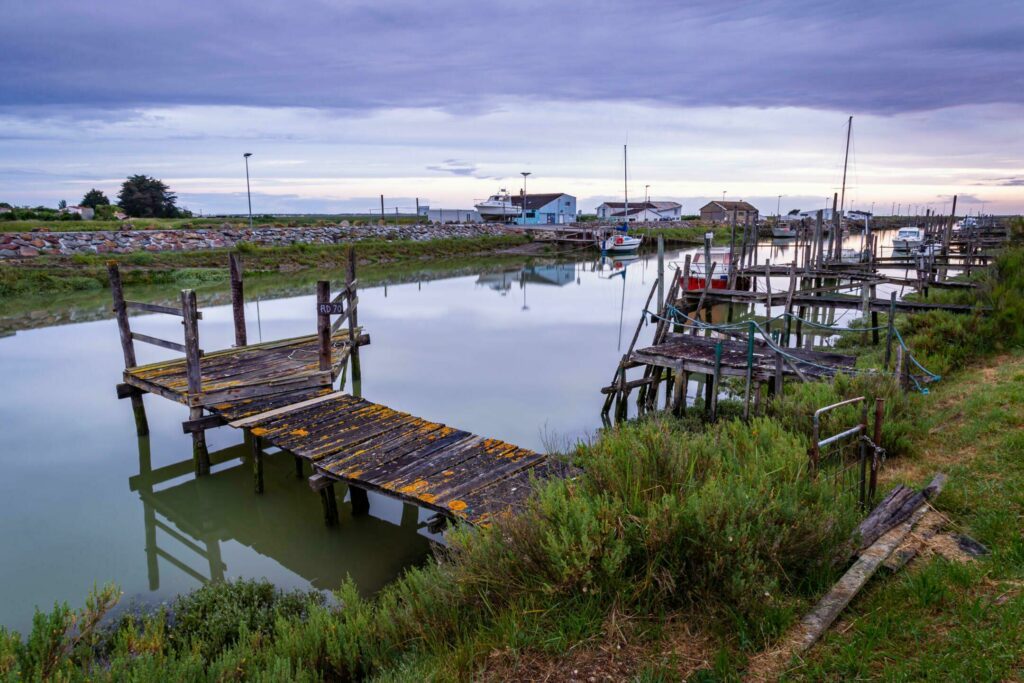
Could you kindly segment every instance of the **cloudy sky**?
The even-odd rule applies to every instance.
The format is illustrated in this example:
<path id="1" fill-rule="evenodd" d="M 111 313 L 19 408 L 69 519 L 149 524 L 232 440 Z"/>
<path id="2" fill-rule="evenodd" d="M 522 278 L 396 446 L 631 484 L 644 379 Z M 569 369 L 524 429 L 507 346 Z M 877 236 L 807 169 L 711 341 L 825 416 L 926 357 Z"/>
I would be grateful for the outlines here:
<path id="1" fill-rule="evenodd" d="M 888 214 L 893 204 L 940 210 L 957 193 L 963 211 L 1024 212 L 1024 4 L 1020 0 L 839 2 L 697 0 L 689 2 L 520 0 L 516 2 L 376 0 L 146 1 L 7 0 L 0 74 L 0 200 L 20 204 L 75 202 L 92 186 L 113 195 L 126 174 L 142 173 L 164 178 L 189 209 L 207 212 L 245 212 L 244 152 L 251 152 L 253 207 L 256 212 L 332 212 L 376 209 L 382 192 L 389 211 L 411 209 L 416 198 L 435 207 L 465 208 L 501 187 L 520 188 L 520 171 L 530 171 L 529 192 L 562 191 L 577 195 L 584 210 L 622 195 L 622 145 L 629 143 L 629 194 L 681 201 L 689 213 L 710 198 L 748 199 L 770 214 L 777 209 L 818 208 L 840 187 L 846 117 L 854 117 L 847 205 Z"/>

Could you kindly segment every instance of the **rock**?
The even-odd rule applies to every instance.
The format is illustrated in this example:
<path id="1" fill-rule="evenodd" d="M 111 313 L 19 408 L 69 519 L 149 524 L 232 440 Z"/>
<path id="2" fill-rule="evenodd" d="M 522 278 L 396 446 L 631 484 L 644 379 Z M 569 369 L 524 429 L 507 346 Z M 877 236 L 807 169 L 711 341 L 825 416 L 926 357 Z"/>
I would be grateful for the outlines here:
<path id="1" fill-rule="evenodd" d="M 38 249 L 31 247 L 20 247 L 17 254 L 21 257 L 34 257 L 39 255 Z"/>

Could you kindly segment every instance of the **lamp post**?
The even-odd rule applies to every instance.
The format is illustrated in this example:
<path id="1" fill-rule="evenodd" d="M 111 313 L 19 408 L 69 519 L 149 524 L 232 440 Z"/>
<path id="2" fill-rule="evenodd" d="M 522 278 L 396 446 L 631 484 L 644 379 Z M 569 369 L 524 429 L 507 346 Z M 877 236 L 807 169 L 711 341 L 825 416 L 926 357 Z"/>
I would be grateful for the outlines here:
<path id="1" fill-rule="evenodd" d="M 782 195 L 778 195 L 777 198 L 777 222 L 780 222 L 781 218 L 781 199 Z"/>
<path id="2" fill-rule="evenodd" d="M 253 229 L 253 223 L 251 203 L 251 195 L 249 175 L 248 159 L 252 156 L 252 153 L 247 152 L 243 154 L 245 162 L 246 176 L 247 191 L 249 222 L 250 231 Z"/>
<path id="3" fill-rule="evenodd" d="M 525 215 L 526 193 L 526 180 L 527 176 L 531 175 L 531 172 L 520 172 L 523 177 L 523 186 L 521 208 L 521 224 L 525 226 Z M 524 296 L 525 298 L 525 291 Z"/>

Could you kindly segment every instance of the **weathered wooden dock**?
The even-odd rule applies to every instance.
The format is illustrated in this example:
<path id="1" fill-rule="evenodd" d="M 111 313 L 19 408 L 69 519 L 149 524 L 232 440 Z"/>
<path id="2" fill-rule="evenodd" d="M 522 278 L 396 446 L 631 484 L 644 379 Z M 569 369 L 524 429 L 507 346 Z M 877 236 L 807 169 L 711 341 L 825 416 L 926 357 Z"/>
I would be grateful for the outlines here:
<path id="1" fill-rule="evenodd" d="M 327 524 L 339 522 L 334 483 L 348 484 L 354 514 L 367 513 L 371 490 L 432 510 L 446 518 L 481 525 L 521 505 L 532 489 L 532 479 L 566 475 L 568 470 L 549 456 L 412 415 L 359 397 L 359 347 L 370 342 L 357 323 L 357 297 L 354 256 L 351 252 L 347 285 L 331 300 L 329 282 L 317 283 L 317 334 L 251 345 L 246 344 L 240 261 L 233 254 L 231 264 L 236 346 L 206 354 L 199 348 L 198 311 L 194 292 L 183 290 L 181 308 L 126 301 L 117 266 L 109 265 L 114 304 L 125 360 L 123 383 L 117 386 L 119 397 L 132 399 L 140 436 L 148 431 L 141 395 L 150 393 L 188 406 L 190 414 L 182 429 L 192 435 L 196 476 L 208 475 L 211 465 L 205 442 L 205 430 L 225 425 L 244 430 L 250 447 L 255 492 L 263 493 L 263 462 L 267 449 L 276 447 L 295 456 L 296 474 L 303 477 L 308 463 L 310 486 L 320 493 Z M 185 343 L 157 339 L 131 330 L 128 309 L 182 316 Z M 139 366 L 134 358 L 136 340 L 183 352 L 185 357 Z M 334 383 L 350 367 L 356 396 L 335 390 Z"/>

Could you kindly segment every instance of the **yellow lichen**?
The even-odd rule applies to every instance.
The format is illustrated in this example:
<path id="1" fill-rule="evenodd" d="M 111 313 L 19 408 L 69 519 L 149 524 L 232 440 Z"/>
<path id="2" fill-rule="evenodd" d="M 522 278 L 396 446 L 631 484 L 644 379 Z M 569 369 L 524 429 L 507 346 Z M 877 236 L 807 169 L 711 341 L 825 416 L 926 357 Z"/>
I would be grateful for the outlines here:
<path id="1" fill-rule="evenodd" d="M 460 500 L 452 500 L 448 505 L 449 508 L 455 511 L 461 511 L 466 509 L 467 505 L 464 501 Z"/>

